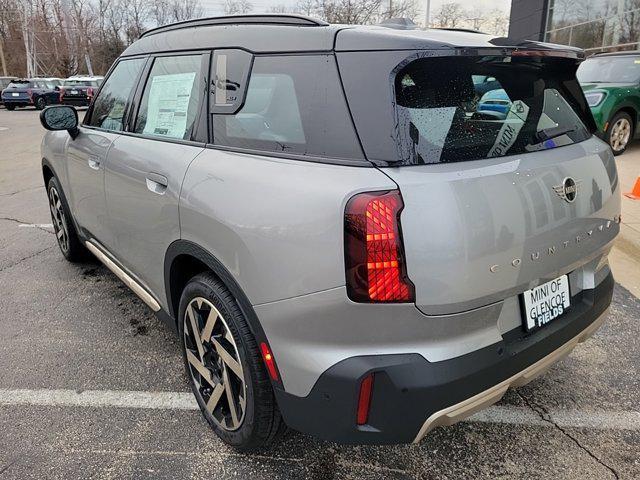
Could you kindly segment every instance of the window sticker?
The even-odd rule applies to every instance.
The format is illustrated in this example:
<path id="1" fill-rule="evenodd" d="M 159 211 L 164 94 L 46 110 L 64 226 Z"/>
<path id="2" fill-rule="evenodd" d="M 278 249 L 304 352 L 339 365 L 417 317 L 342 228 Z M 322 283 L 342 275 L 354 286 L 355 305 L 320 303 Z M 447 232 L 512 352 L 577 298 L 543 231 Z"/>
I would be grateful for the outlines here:
<path id="1" fill-rule="evenodd" d="M 402 136 L 409 132 L 409 138 L 401 142 L 402 158 L 411 158 L 415 164 L 438 163 L 440 159 L 445 141 L 450 129 L 456 111 L 456 107 L 424 108 L 416 108 L 398 107 L 398 128 Z"/>
<path id="2" fill-rule="evenodd" d="M 529 108 L 525 103 L 520 100 L 515 100 L 512 104 L 507 116 L 502 126 L 492 147 L 487 155 L 488 158 L 499 156 L 505 156 L 516 140 L 527 118 L 529 112 Z"/>
<path id="3" fill-rule="evenodd" d="M 188 105 L 196 73 L 190 72 L 177 74 L 161 75 L 153 77 L 149 93 L 147 118 L 143 133 L 178 138 L 183 138 L 186 130 Z"/>

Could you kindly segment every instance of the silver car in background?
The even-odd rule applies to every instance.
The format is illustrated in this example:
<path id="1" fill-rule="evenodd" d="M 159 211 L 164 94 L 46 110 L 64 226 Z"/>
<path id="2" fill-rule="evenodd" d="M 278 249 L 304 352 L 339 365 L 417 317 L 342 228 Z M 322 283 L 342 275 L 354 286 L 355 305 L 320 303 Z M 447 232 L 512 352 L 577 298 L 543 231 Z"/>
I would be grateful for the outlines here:
<path id="1" fill-rule="evenodd" d="M 612 150 L 594 135 L 595 125 L 574 73 L 584 56 L 581 50 L 534 42 L 523 43 L 471 32 L 335 25 L 299 16 L 251 15 L 187 21 L 148 31 L 122 54 L 105 78 L 81 125 L 72 106 L 54 106 L 43 111 L 42 167 L 59 247 L 70 261 L 80 261 L 92 252 L 179 334 L 187 374 L 205 418 L 223 441 L 243 450 L 269 445 L 289 427 L 332 441 L 363 444 L 417 442 L 433 428 L 455 422 L 500 399 L 509 387 L 524 385 L 592 334 L 604 321 L 614 284 L 607 257 L 620 226 L 620 189 Z M 499 91 L 500 108 L 479 101 L 491 90 Z"/>

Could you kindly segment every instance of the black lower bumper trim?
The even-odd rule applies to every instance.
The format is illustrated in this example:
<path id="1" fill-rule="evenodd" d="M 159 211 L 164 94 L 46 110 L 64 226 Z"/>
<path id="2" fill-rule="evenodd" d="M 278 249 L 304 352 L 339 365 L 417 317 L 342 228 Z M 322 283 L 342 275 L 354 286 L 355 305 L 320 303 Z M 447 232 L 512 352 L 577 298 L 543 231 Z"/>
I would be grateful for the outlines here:
<path id="1" fill-rule="evenodd" d="M 611 301 L 614 283 L 613 277 L 610 273 L 595 289 L 583 291 L 572 298 L 572 306 L 563 317 L 530 334 L 519 328 L 510 331 L 498 343 L 450 360 L 432 363 L 418 354 L 406 354 L 353 357 L 339 362 L 321 375 L 308 396 L 300 397 L 276 389 L 277 402 L 287 424 L 294 429 L 328 440 L 343 443 L 374 444 L 412 442 L 427 418 L 432 414 L 469 398 L 513 376 L 554 351 L 575 337 L 597 319 L 608 307 Z M 372 372 L 376 374 L 368 425 L 357 427 L 355 419 L 359 383 L 362 378 Z"/>

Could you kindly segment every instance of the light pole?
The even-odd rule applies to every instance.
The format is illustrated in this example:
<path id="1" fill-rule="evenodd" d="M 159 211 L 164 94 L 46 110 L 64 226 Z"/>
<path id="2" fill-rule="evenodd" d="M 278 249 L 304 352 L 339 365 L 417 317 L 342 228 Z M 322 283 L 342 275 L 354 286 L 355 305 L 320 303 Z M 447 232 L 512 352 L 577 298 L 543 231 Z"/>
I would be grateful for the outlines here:
<path id="1" fill-rule="evenodd" d="M 430 22 L 430 10 L 431 0 L 426 0 L 426 4 L 425 23 L 425 28 L 429 28 Z"/>

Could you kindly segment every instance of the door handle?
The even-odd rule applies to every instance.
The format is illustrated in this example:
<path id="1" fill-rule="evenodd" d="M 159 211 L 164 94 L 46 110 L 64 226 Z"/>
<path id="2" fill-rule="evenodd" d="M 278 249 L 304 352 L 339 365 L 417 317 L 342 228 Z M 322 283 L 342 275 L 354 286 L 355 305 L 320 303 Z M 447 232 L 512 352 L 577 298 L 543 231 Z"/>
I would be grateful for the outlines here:
<path id="1" fill-rule="evenodd" d="M 146 176 L 146 184 L 148 189 L 152 192 L 160 195 L 164 194 L 168 186 L 168 180 L 165 176 L 150 172 Z"/>
<path id="2" fill-rule="evenodd" d="M 99 170 L 100 168 L 100 162 L 98 158 L 96 157 L 89 157 L 88 159 L 88 163 L 89 167 L 95 170 Z"/>

